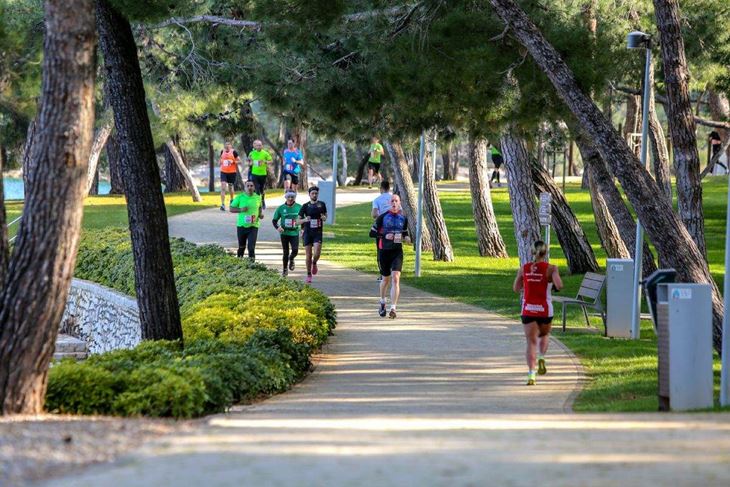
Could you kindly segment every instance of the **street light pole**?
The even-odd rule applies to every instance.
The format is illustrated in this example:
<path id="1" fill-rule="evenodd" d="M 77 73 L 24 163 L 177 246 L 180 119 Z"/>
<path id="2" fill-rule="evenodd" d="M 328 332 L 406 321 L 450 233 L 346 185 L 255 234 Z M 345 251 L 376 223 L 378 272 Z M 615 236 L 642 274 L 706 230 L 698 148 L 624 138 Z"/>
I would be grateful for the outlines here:
<path id="1" fill-rule="evenodd" d="M 648 143 L 648 112 L 650 91 L 649 78 L 651 63 L 651 37 L 647 34 L 635 31 L 628 34 L 627 45 L 628 49 L 645 48 L 646 58 L 644 76 L 643 101 L 642 106 L 642 131 L 640 159 L 642 167 L 646 167 Z M 633 282 L 631 338 L 636 339 L 640 338 L 641 286 L 643 254 L 644 232 L 637 215 L 636 230 L 636 236 L 634 260 L 634 278 Z"/>
<path id="2" fill-rule="evenodd" d="M 730 240 L 730 175 L 728 178 L 728 198 L 726 218 L 725 278 L 724 281 L 724 304 L 725 310 L 723 321 L 721 353 L 722 359 L 721 370 L 720 403 L 723 406 L 730 405 L 730 303 L 730 244 L 728 243 Z"/>
<path id="3" fill-rule="evenodd" d="M 415 269 L 415 277 L 421 277 L 421 259 L 422 237 L 423 211 L 424 168 L 425 148 L 425 136 L 423 131 L 420 138 L 419 161 L 419 184 L 417 208 L 416 233 L 416 246 Z"/>

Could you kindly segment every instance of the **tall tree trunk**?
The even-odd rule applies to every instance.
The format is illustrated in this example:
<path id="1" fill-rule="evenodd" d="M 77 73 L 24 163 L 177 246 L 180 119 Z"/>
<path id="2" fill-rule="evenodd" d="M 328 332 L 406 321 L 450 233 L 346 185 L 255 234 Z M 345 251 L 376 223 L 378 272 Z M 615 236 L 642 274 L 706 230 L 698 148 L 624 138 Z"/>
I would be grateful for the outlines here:
<path id="1" fill-rule="evenodd" d="M 440 261 L 450 262 L 454 261 L 454 255 L 447 229 L 442 207 L 439 198 L 438 190 L 433 175 L 433 166 L 434 162 L 431 153 L 426 153 L 424 160 L 424 166 L 423 203 L 426 225 L 429 229 L 432 244 L 433 260 Z"/>
<path id="2" fill-rule="evenodd" d="M 87 194 L 89 196 L 95 196 L 99 194 L 99 188 L 100 174 L 98 166 L 97 167 L 92 180 L 91 185 L 88 189 Z"/>
<path id="3" fill-rule="evenodd" d="M 567 156 L 568 160 L 568 176 L 572 177 L 577 175 L 577 171 L 575 166 L 574 143 L 572 139 L 568 139 L 568 152 Z"/>
<path id="4" fill-rule="evenodd" d="M 517 39 L 528 51 L 538 66 L 547 76 L 555 87 L 557 92 L 595 143 L 601 155 L 620 182 L 647 233 L 657 249 L 661 260 L 676 269 L 680 281 L 706 283 L 713 288 L 713 342 L 716 349 L 720 351 L 724 310 L 723 302 L 716 284 L 710 273 L 704 255 L 664 197 L 659 187 L 633 154 L 624 141 L 587 95 L 583 93 L 573 73 L 554 48 L 530 20 L 522 9 L 512 0 L 489 0 L 497 14 L 508 26 Z"/>
<path id="5" fill-rule="evenodd" d="M 253 143 L 254 139 L 249 132 L 244 132 L 241 136 L 241 148 L 242 152 L 240 156 L 244 164 L 243 174 L 241 171 L 240 166 L 237 165 L 236 170 L 236 178 L 234 184 L 234 191 L 244 191 L 244 182 L 248 179 L 250 167 L 246 161 L 249 154 L 253 148 Z"/>
<path id="6" fill-rule="evenodd" d="M 163 183 L 165 187 L 164 192 L 167 193 L 181 192 L 187 189 L 185 177 L 183 175 L 176 160 L 171 151 L 170 145 L 166 143 L 163 147 L 164 159 L 164 168 Z M 174 143 L 170 144 L 174 146 Z"/>
<path id="7" fill-rule="evenodd" d="M 92 0 L 47 0 L 45 7 L 45 27 L 42 92 L 38 118 L 39 131 L 31 153 L 32 167 L 43 167 L 44 177 L 31 177 L 23 214 L 33 216 L 22 220 L 17 240 L 0 299 L 0 413 L 5 414 L 25 413 L 34 414 L 42 412 L 47 382 L 47 373 L 75 265 L 80 230 L 88 160 L 93 135 L 94 111 L 95 49 L 94 10 Z"/>
<path id="8" fill-rule="evenodd" d="M 340 142 L 339 147 L 341 156 L 340 159 L 340 173 L 338 176 L 338 184 L 344 187 L 347 182 L 347 169 L 348 164 L 347 157 L 347 151 L 344 142 Z"/>
<path id="9" fill-rule="evenodd" d="M 623 135 L 627 143 L 637 157 L 640 155 L 640 145 L 637 143 L 639 139 L 634 138 L 634 134 L 641 132 L 641 100 L 639 96 L 630 94 L 625 95 L 626 101 L 626 109 L 625 122 L 623 128 Z"/>
<path id="10" fill-rule="evenodd" d="M 201 202 L 202 200 L 201 196 L 193 178 L 193 176 L 190 170 L 185 163 L 177 146 L 173 140 L 168 140 L 166 143 L 167 150 L 172 157 L 174 163 L 177 167 L 178 172 L 182 176 L 184 184 L 183 189 L 187 188 L 191 192 L 192 198 L 194 202 Z"/>
<path id="11" fill-rule="evenodd" d="M 725 94 L 714 89 L 710 89 L 708 96 L 708 103 L 710 112 L 713 120 L 724 121 L 730 120 L 730 102 Z M 721 139 L 721 146 L 727 145 L 728 138 L 730 138 L 730 129 L 716 129 Z M 725 151 L 726 152 L 727 160 L 730 161 L 730 149 Z"/>
<path id="12" fill-rule="evenodd" d="M 121 155 L 120 143 L 116 133 L 112 132 L 108 139 L 106 146 L 107 160 L 108 160 L 110 177 L 110 194 L 125 194 L 124 184 L 124 180 L 122 176 Z"/>
<path id="13" fill-rule="evenodd" d="M 498 227 L 492 201 L 488 175 L 487 158 L 487 139 L 470 137 L 470 162 L 469 179 L 478 245 L 480 256 L 497 257 L 508 257 L 507 249 Z M 450 164 L 444 160 L 444 169 Z"/>
<path id="14" fill-rule="evenodd" d="M 26 135 L 26 140 L 24 146 L 22 161 L 22 171 L 24 186 L 24 196 L 28 194 L 28 190 L 31 185 L 32 177 L 35 171 L 34 170 L 32 155 L 33 146 L 36 138 L 36 130 L 37 126 L 35 117 L 29 123 Z"/>
<path id="15" fill-rule="evenodd" d="M 681 30 L 678 0 L 654 0 L 655 14 L 660 38 L 666 91 L 668 102 L 666 106 L 670 133 L 672 138 L 674 164 L 676 174 L 678 207 L 680 217 L 703 257 L 706 256 L 700 163 L 695 132 L 696 128 L 690 100 L 688 84 L 689 75 Z"/>
<path id="16" fill-rule="evenodd" d="M 654 83 L 654 63 L 650 64 L 649 79 L 649 86 L 650 92 L 648 114 L 649 112 L 649 131 L 654 167 L 654 176 L 657 183 L 662 190 L 671 206 L 672 203 L 672 192 L 671 177 L 669 169 L 669 156 L 666 141 L 663 130 L 656 111 Z"/>
<path id="17" fill-rule="evenodd" d="M 573 274 L 598 271 L 599 267 L 591 246 L 584 232 L 564 195 L 560 190 L 546 171 L 534 162 L 530 166 L 536 193 L 541 192 L 550 193 L 552 198 L 551 203 L 552 223 L 564 254 L 567 260 L 569 271 Z"/>
<path id="18" fill-rule="evenodd" d="M 409 223 L 409 234 L 413 236 L 414 247 L 417 221 L 417 194 L 409 169 L 405 153 L 400 142 L 394 142 L 384 141 L 385 148 L 388 152 L 393 163 L 393 168 L 395 183 L 398 189 L 398 193 L 401 198 L 403 211 L 407 218 Z M 430 251 L 432 248 L 430 231 L 426 225 L 422 225 L 422 243 L 421 247 L 422 251 Z"/>
<path id="19" fill-rule="evenodd" d="M 354 186 L 360 186 L 364 177 L 366 173 L 365 168 L 367 167 L 369 159 L 369 153 L 365 153 L 361 158 L 359 163 L 354 182 Z"/>
<path id="20" fill-rule="evenodd" d="M 208 191 L 212 193 L 215 192 L 215 155 L 212 143 L 212 137 L 208 136 L 207 138 L 208 152 L 208 167 L 209 171 Z"/>
<path id="21" fill-rule="evenodd" d="M 7 159 L 4 157 L 0 157 L 0 297 L 2 294 L 6 278 L 7 269 L 9 258 L 9 246 L 7 226 L 7 217 L 5 207 L 3 172 Z"/>
<path id="22" fill-rule="evenodd" d="M 594 178 L 591 173 L 589 165 L 584 169 L 588 178 L 593 212 L 598 234 L 603 248 L 609 258 L 622 258 L 626 259 L 631 258 L 631 254 L 623 240 L 612 216 Z"/>
<path id="23" fill-rule="evenodd" d="M 300 179 L 299 188 L 309 188 L 308 176 L 309 168 L 309 163 L 307 155 L 308 137 L 308 132 L 307 128 L 300 124 L 298 124 L 295 129 L 293 134 L 296 145 L 302 154 L 303 162 L 301 171 L 299 175 L 299 181 Z"/>
<path id="24" fill-rule="evenodd" d="M 107 76 L 107 80 L 120 147 L 122 175 L 126 192 L 128 213 L 135 267 L 136 294 L 139 307 L 143 339 L 182 339 L 182 331 L 169 242 L 168 224 L 153 140 L 148 117 L 143 83 L 137 53 L 137 49 L 129 22 L 105 0 L 97 0 L 97 23 Z"/>
<path id="25" fill-rule="evenodd" d="M 98 164 L 101 153 L 108 140 L 112 128 L 111 123 L 107 123 L 100 128 L 96 134 L 94 139 L 89 158 L 88 165 L 87 180 L 86 193 L 90 195 L 95 182 L 96 180 L 96 192 L 92 194 L 98 194 L 98 179 L 99 177 Z"/>
<path id="26" fill-rule="evenodd" d="M 593 143 L 581 131 L 576 131 L 578 135 L 576 140 L 587 168 L 593 181 L 606 204 L 628 253 L 623 256 L 634 259 L 636 242 L 636 223 L 620 192 L 614 183 L 614 179 L 606 165 L 605 161 Z M 656 270 L 656 266 L 653 255 L 646 241 L 643 248 L 642 272 L 647 276 Z"/>
<path id="27" fill-rule="evenodd" d="M 515 134 L 514 128 L 510 127 L 501 137 L 501 145 L 508 181 L 509 194 L 519 258 L 521 265 L 531 261 L 533 257 L 532 252 L 534 242 L 541 239 L 536 199 L 531 174 L 531 166 L 525 140 Z"/>
<path id="28" fill-rule="evenodd" d="M 444 180 L 451 180 L 455 178 L 452 175 L 451 167 L 452 163 L 452 159 L 453 141 L 449 141 L 441 145 L 442 147 L 443 175 Z"/>

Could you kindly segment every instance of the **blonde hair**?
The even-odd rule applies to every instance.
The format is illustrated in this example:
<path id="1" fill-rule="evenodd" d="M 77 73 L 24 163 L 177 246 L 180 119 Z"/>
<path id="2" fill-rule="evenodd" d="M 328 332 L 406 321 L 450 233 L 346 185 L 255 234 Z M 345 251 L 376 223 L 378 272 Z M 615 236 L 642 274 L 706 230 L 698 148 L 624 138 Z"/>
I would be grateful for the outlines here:
<path id="1" fill-rule="evenodd" d="M 546 256 L 548 251 L 547 245 L 543 241 L 539 240 L 534 243 L 532 251 L 533 256 L 537 258 L 538 257 L 542 258 Z"/>

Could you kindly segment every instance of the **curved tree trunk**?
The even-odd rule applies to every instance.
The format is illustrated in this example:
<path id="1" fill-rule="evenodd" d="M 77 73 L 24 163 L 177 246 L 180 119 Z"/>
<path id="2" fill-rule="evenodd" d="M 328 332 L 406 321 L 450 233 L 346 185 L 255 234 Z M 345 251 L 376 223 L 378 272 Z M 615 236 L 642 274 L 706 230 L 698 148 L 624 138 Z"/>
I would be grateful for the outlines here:
<path id="1" fill-rule="evenodd" d="M 362 184 L 362 180 L 366 173 L 365 169 L 368 163 L 369 157 L 369 153 L 365 153 L 361 158 L 356 174 L 354 182 L 354 186 L 359 186 Z"/>
<path id="2" fill-rule="evenodd" d="M 99 194 L 99 185 L 100 175 L 98 167 L 97 167 L 92 180 L 91 185 L 88 189 L 87 194 L 89 196 L 95 196 Z"/>
<path id="3" fill-rule="evenodd" d="M 519 258 L 521 266 L 533 259 L 532 251 L 534 242 L 541 239 L 536 198 L 533 186 L 529 157 L 525 140 L 515 135 L 514 128 L 509 128 L 501 136 L 501 147 L 507 175 L 509 194 Z"/>
<path id="4" fill-rule="evenodd" d="M 39 131 L 31 153 L 32 167 L 43 167 L 46 177 L 31 177 L 23 213 L 32 217 L 23 219 L 19 228 L 18 237 L 0 299 L 0 414 L 37 414 L 42 412 L 47 382 L 47 374 L 73 273 L 77 253 L 85 191 L 87 165 L 93 136 L 95 60 L 96 35 L 94 28 L 94 3 L 90 0 L 47 0 L 45 6 L 45 29 L 42 90 L 38 119 Z"/>
<path id="5" fill-rule="evenodd" d="M 439 198 L 438 190 L 433 175 L 433 159 L 431 153 L 426 153 L 424 160 L 424 176 L 423 207 L 426 225 L 429 229 L 432 245 L 433 259 L 439 261 L 452 262 L 454 259 L 454 254 L 450 241 L 443 212 Z"/>
<path id="6" fill-rule="evenodd" d="M 28 126 L 24 147 L 22 161 L 22 171 L 24 186 L 24 196 L 27 195 L 28 189 L 31 185 L 31 182 L 34 171 L 32 152 L 36 134 L 36 119 L 32 118 Z"/>
<path id="7" fill-rule="evenodd" d="M 555 231 L 568 264 L 569 272 L 573 274 L 598 271 L 599 267 L 591 246 L 584 232 L 564 195 L 552 180 L 547 172 L 539 165 L 532 163 L 531 168 L 536 193 L 543 192 L 550 193 L 552 198 L 551 202 L 552 226 Z"/>
<path id="8" fill-rule="evenodd" d="M 487 139 L 470 137 L 470 162 L 469 179 L 479 252 L 481 256 L 496 257 L 508 257 L 507 249 L 498 227 L 492 202 L 490 188 L 487 173 Z M 444 170 L 449 166 L 449 162 L 444 160 Z"/>
<path id="9" fill-rule="evenodd" d="M 215 192 L 215 156 L 214 149 L 212 143 L 212 137 L 208 136 L 207 138 L 208 152 L 208 167 L 209 171 L 208 191 L 212 193 Z"/>
<path id="10" fill-rule="evenodd" d="M 345 187 L 347 180 L 347 168 L 348 170 L 347 151 L 344 142 L 340 142 L 339 147 L 341 156 L 340 159 L 340 172 L 338 176 L 338 185 Z"/>
<path id="11" fill-rule="evenodd" d="M 107 123 L 99 129 L 95 136 L 91 150 L 88 163 L 86 194 L 90 194 L 96 180 L 96 190 L 93 194 L 98 194 L 98 181 L 99 175 L 98 168 L 98 164 L 101 153 L 107 142 L 112 128 L 111 123 Z"/>
<path id="12" fill-rule="evenodd" d="M 712 116 L 713 120 L 726 121 L 730 120 L 730 102 L 725 94 L 714 89 L 710 89 L 708 95 L 708 103 L 710 112 Z M 726 153 L 726 160 L 730 162 L 730 130 L 725 129 L 715 128 L 719 135 L 721 140 L 721 150 L 714 156 L 710 155 L 711 159 L 706 167 L 701 173 L 701 178 L 712 172 L 714 166 L 722 155 Z M 712 152 L 708 148 L 708 152 Z"/>
<path id="13" fill-rule="evenodd" d="M 603 248 L 609 258 L 622 258 L 627 259 L 631 257 L 631 254 L 623 240 L 612 216 L 594 178 L 591 173 L 590 167 L 586 167 L 585 170 L 588 180 L 593 212 L 598 234 Z"/>
<path id="14" fill-rule="evenodd" d="M 629 146 L 638 158 L 640 155 L 640 150 L 639 139 L 635 139 L 632 134 L 641 133 L 641 100 L 638 95 L 626 94 L 626 109 L 625 122 L 623 128 L 623 136 Z"/>
<path id="15" fill-rule="evenodd" d="M 395 182 L 401 199 L 403 211 L 408 220 L 409 226 L 409 234 L 414 236 L 413 241 L 415 246 L 415 240 L 417 220 L 417 193 L 413 183 L 404 151 L 400 142 L 394 142 L 384 141 L 384 147 L 388 152 L 393 163 L 393 169 Z M 432 247 L 430 231 L 426 225 L 422 225 L 422 243 L 421 247 L 422 251 L 430 251 Z"/>
<path id="16" fill-rule="evenodd" d="M 186 165 L 176 145 L 171 139 L 166 142 L 166 148 L 171 156 L 179 174 L 182 176 L 184 185 L 183 184 L 183 189 L 187 188 L 191 192 L 192 198 L 194 202 L 201 202 L 202 200 L 201 196 L 193 178 L 192 174 Z"/>
<path id="17" fill-rule="evenodd" d="M 662 190 L 671 206 L 672 203 L 672 192 L 671 177 L 669 169 L 669 156 L 666 141 L 662 127 L 656 112 L 656 108 L 654 86 L 654 64 L 652 63 L 650 67 L 649 78 L 650 95 L 649 102 L 649 131 L 654 169 L 654 176 L 657 183 Z"/>
<path id="18" fill-rule="evenodd" d="M 167 143 L 163 145 L 164 161 L 164 166 L 163 183 L 165 187 L 164 192 L 166 193 L 181 192 L 187 189 L 185 178 L 181 172 L 177 163 L 170 149 L 170 147 Z"/>
<path id="19" fill-rule="evenodd" d="M 137 49 L 129 22 L 105 0 L 97 0 L 97 23 L 107 76 L 111 104 L 114 111 L 115 124 L 120 145 L 122 175 L 126 192 L 128 213 L 135 267 L 136 296 L 138 301 L 143 339 L 183 339 L 169 241 L 168 225 L 153 140 L 148 117 L 143 83 L 137 55 Z"/>
<path id="20" fill-rule="evenodd" d="M 2 175 L 7 159 L 4 157 L 0 157 L 0 297 L 2 294 L 6 277 L 8 263 L 9 261 L 9 247 L 7 223 L 7 217 L 5 208 L 4 185 Z"/>
<path id="21" fill-rule="evenodd" d="M 670 133 L 672 139 L 673 155 L 676 177 L 678 207 L 680 217 L 703 257 L 706 259 L 706 251 L 704 229 L 704 216 L 702 202 L 702 190 L 700 174 L 700 162 L 695 132 L 696 127 L 691 105 L 688 85 L 689 75 L 681 30 L 678 0 L 654 0 L 655 15 L 660 38 L 666 91 L 668 102 L 666 106 Z"/>
<path id="22" fill-rule="evenodd" d="M 125 194 L 124 181 L 122 176 L 121 157 L 120 146 L 117 134 L 113 131 L 108 140 L 106 145 L 107 161 L 108 159 L 110 178 L 110 194 Z"/>
<path id="23" fill-rule="evenodd" d="M 520 7 L 512 0 L 489 0 L 497 14 L 510 28 L 515 37 L 526 49 L 554 86 L 557 93 L 576 117 L 581 125 L 594 141 L 602 157 L 617 177 L 662 260 L 676 269 L 680 280 L 684 282 L 706 283 L 712 287 L 713 317 L 713 344 L 716 350 L 721 350 L 724 304 L 716 283 L 710 273 L 704 254 L 693 239 L 686 227 L 663 197 L 660 189 L 651 176 L 640 165 L 637 159 L 589 97 L 582 91 L 573 73 L 559 54 Z"/>

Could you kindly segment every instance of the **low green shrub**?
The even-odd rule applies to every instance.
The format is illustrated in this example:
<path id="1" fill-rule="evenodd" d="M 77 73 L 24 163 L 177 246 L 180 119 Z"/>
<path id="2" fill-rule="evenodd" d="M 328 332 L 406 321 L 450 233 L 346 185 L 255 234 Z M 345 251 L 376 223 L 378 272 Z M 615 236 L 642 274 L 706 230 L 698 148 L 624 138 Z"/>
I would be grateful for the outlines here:
<path id="1" fill-rule="evenodd" d="M 120 350 L 92 356 L 84 362 L 64 361 L 54 364 L 50 371 L 46 406 L 49 411 L 68 413 L 161 416 L 188 418 L 224 410 L 233 404 L 286 390 L 309 370 L 311 353 L 323 344 L 335 325 L 336 316 L 334 306 L 321 292 L 297 282 L 283 279 L 263 266 L 230 256 L 217 246 L 197 246 L 180 239 L 172 239 L 171 243 L 185 344 L 175 341 L 148 341 L 131 350 Z M 121 230 L 85 232 L 80 246 L 76 272 L 77 277 L 99 283 L 134 296 L 134 268 L 128 233 Z"/>

